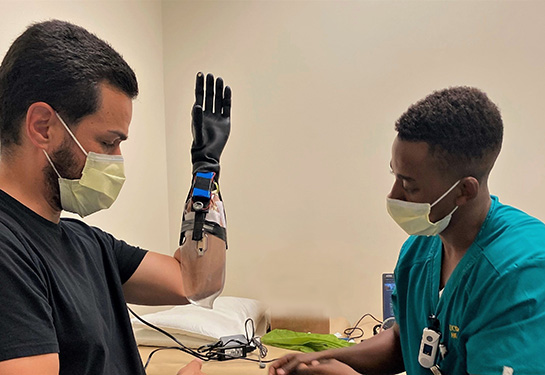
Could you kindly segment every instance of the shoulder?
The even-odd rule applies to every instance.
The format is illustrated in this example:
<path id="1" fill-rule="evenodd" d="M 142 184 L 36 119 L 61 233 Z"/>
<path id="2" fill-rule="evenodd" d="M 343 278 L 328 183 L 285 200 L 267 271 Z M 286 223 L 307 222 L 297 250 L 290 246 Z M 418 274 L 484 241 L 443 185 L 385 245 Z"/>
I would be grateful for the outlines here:
<path id="1" fill-rule="evenodd" d="M 61 225 L 68 236 L 73 236 L 81 238 L 87 238 L 95 240 L 106 241 L 112 241 L 115 239 L 112 235 L 97 227 L 91 226 L 84 222 L 80 220 L 72 218 L 61 218 Z"/>
<path id="2" fill-rule="evenodd" d="M 141 258 L 147 251 L 135 246 L 129 244 L 123 240 L 118 239 L 113 235 L 97 227 L 91 226 L 80 220 L 69 218 L 63 218 L 61 221 L 64 229 L 68 236 L 74 241 L 88 245 L 92 244 L 95 245 L 103 251 L 105 250 L 109 253 L 123 256 L 127 256 L 128 252 L 132 253 L 136 252 L 142 254 Z"/>
<path id="3" fill-rule="evenodd" d="M 497 197 L 491 195 L 491 206 L 489 216 L 487 219 L 489 219 L 493 228 L 497 230 L 506 229 L 531 230 L 541 230 L 545 231 L 545 224 L 540 220 L 515 207 L 501 203 Z"/>
<path id="4" fill-rule="evenodd" d="M 483 226 L 476 242 L 482 249 L 483 255 L 498 273 L 508 272 L 515 268 L 519 268 L 526 264 L 536 264 L 545 262 L 545 224 L 538 219 L 514 207 L 500 203 L 496 197 L 492 197 L 492 206 L 488 217 Z"/>
<path id="5" fill-rule="evenodd" d="M 31 250 L 32 247 L 31 242 L 18 228 L 7 224 L 4 221 L 0 220 L 0 255 L 2 258 L 2 262 L 5 266 L 9 262 L 8 259 L 14 260 L 15 258 L 26 261 L 35 262 L 36 260 L 34 254 Z"/>

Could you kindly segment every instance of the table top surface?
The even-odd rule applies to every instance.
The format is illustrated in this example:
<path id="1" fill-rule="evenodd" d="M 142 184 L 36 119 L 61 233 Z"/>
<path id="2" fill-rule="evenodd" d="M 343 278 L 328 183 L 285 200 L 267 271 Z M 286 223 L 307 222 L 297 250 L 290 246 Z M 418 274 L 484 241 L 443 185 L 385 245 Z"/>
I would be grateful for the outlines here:
<path id="1" fill-rule="evenodd" d="M 267 345 L 268 353 L 263 360 L 266 364 L 265 368 L 260 368 L 258 360 L 257 349 L 248 354 L 247 360 L 243 359 L 236 359 L 224 361 L 215 361 L 203 362 L 202 371 L 208 375 L 267 375 L 270 362 L 287 354 L 297 352 Z M 173 349 L 157 351 L 152 357 L 146 370 L 147 375 L 176 375 L 179 369 L 191 362 L 195 357 L 179 350 Z M 362 322 L 359 326 L 364 329 L 365 333 L 364 338 L 368 338 L 372 336 L 372 327 L 377 323 L 371 319 Z M 147 361 L 148 357 L 157 347 L 138 346 L 144 364 Z M 332 333 L 338 331 L 339 327 L 334 324 L 332 326 Z"/>
<path id="2" fill-rule="evenodd" d="M 236 359 L 224 361 L 215 361 L 203 362 L 202 371 L 208 375 L 245 375 L 247 374 L 264 375 L 268 374 L 268 369 L 269 363 L 266 363 L 266 368 L 260 368 L 258 360 L 257 350 L 247 355 L 248 360 L 240 359 Z M 157 351 L 152 357 L 146 370 L 146 375 L 176 375 L 177 371 L 195 358 L 191 355 L 175 349 Z M 268 361 L 276 359 L 294 351 L 268 346 L 267 345 L 268 352 L 267 356 L 262 361 Z M 151 347 L 140 346 L 139 349 L 143 362 L 146 362 L 150 353 L 157 348 Z"/>

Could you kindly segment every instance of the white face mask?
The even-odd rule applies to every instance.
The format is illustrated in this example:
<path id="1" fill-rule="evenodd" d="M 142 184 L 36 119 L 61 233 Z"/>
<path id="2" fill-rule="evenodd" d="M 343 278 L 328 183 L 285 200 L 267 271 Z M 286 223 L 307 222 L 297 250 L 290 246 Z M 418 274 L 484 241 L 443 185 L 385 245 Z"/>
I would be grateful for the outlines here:
<path id="1" fill-rule="evenodd" d="M 86 156 L 86 162 L 82 171 L 82 175 L 80 179 L 70 179 L 62 178 L 58 172 L 48 154 L 43 150 L 50 164 L 55 171 L 59 178 L 60 195 L 61 205 L 64 210 L 78 214 L 82 217 L 89 215 L 100 210 L 109 208 L 116 199 L 122 187 L 125 180 L 123 158 L 121 155 L 115 155 L 99 154 L 92 152 L 87 153 L 75 137 L 61 117 L 56 113 L 57 116 L 68 132 L 82 151 Z"/>
<path id="2" fill-rule="evenodd" d="M 447 227 L 450 222 L 452 215 L 458 207 L 457 205 L 450 213 L 440 220 L 434 223 L 429 220 L 429 216 L 432 207 L 440 201 L 458 185 L 460 181 L 459 179 L 455 184 L 448 189 L 444 194 L 431 204 L 427 203 L 417 203 L 387 198 L 387 209 L 390 215 L 397 224 L 406 232 L 410 235 L 419 235 L 434 236 L 439 234 Z"/>

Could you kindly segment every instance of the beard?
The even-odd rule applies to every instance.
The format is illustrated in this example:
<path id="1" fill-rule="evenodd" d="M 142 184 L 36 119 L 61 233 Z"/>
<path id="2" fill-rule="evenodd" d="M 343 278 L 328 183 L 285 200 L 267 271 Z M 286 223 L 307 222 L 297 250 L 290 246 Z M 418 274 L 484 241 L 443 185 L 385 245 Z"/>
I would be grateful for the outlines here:
<path id="1" fill-rule="evenodd" d="M 76 179 L 80 178 L 82 169 L 78 167 L 78 161 L 76 155 L 72 150 L 73 142 L 71 138 L 65 138 L 59 148 L 50 155 L 51 160 L 58 172 L 63 178 L 70 179 Z M 60 196 L 59 177 L 53 168 L 49 162 L 43 169 L 49 204 L 55 209 L 60 211 L 62 208 Z"/>

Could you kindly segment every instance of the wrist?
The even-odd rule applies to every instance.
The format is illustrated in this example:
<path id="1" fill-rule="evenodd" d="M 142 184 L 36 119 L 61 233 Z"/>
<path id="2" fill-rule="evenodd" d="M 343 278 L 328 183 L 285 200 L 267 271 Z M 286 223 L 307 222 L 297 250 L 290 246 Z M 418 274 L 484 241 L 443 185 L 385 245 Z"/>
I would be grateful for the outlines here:
<path id="1" fill-rule="evenodd" d="M 211 172 L 215 174 L 214 179 L 217 182 L 219 178 L 220 167 L 219 163 L 215 164 L 216 163 L 204 162 L 194 162 L 193 165 L 192 172 L 194 177 L 197 173 L 209 173 Z"/>

